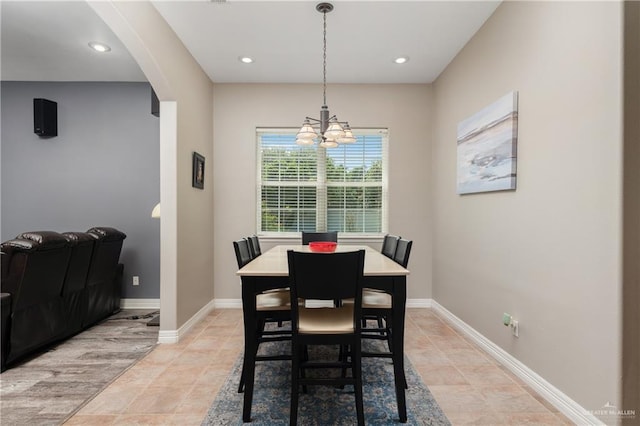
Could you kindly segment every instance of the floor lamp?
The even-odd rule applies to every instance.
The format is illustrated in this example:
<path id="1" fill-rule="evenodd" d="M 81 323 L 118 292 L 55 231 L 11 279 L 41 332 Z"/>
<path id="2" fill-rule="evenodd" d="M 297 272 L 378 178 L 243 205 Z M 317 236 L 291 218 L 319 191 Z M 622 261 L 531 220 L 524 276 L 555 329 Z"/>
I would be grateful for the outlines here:
<path id="1" fill-rule="evenodd" d="M 154 206 L 154 207 L 151 213 L 151 217 L 156 219 L 160 219 L 160 203 L 159 203 Z M 155 316 L 151 319 L 151 320 L 147 322 L 147 326 L 159 326 L 160 320 L 160 315 L 159 314 Z"/>

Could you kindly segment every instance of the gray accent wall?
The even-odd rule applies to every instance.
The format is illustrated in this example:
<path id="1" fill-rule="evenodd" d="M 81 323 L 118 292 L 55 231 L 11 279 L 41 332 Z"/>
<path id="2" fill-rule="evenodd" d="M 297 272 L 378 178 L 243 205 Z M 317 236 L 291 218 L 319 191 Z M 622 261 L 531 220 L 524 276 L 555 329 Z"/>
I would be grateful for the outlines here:
<path id="1" fill-rule="evenodd" d="M 51 230 L 60 232 L 85 231 L 94 226 L 108 226 L 116 228 L 127 234 L 121 257 L 124 264 L 123 298 L 160 298 L 160 220 L 150 218 L 151 211 L 160 198 L 159 119 L 151 114 L 151 86 L 147 83 L 23 82 L 1 82 L 1 239 L 5 241 L 24 231 Z M 58 137 L 42 138 L 33 133 L 33 98 L 44 98 L 58 102 Z M 140 276 L 140 286 L 132 286 L 133 275 Z"/>

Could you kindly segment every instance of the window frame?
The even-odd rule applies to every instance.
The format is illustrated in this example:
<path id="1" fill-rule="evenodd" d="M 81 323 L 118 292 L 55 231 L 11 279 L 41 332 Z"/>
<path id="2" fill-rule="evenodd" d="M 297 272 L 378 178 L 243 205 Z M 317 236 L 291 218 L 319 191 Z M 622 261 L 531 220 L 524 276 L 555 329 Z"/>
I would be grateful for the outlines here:
<path id="1" fill-rule="evenodd" d="M 352 128 L 355 137 L 364 136 L 382 135 L 381 157 L 382 165 L 382 171 L 381 182 L 370 183 L 362 182 L 359 187 L 381 187 L 382 191 L 381 198 L 381 232 L 340 232 L 341 238 L 350 239 L 366 239 L 377 238 L 388 233 L 388 222 L 389 205 L 388 201 L 389 151 L 389 128 L 375 128 Z M 295 137 L 298 128 L 281 128 L 258 127 L 255 134 L 256 140 L 256 197 L 255 201 L 256 211 L 256 234 L 261 237 L 269 239 L 285 239 L 298 238 L 301 232 L 262 231 L 262 151 L 261 134 L 290 134 Z M 328 204 L 327 193 L 329 187 L 349 186 L 349 182 L 343 182 L 332 184 L 328 181 L 326 174 L 326 161 L 318 159 L 316 164 L 318 171 L 325 171 L 312 185 L 305 184 L 301 185 L 296 181 L 291 181 L 291 186 L 309 186 L 317 188 L 316 197 L 316 222 L 319 215 L 323 215 L 328 226 Z M 313 149 L 320 150 L 318 158 L 327 158 L 323 153 L 327 150 L 314 145 Z M 320 200 L 317 199 L 320 194 Z"/>

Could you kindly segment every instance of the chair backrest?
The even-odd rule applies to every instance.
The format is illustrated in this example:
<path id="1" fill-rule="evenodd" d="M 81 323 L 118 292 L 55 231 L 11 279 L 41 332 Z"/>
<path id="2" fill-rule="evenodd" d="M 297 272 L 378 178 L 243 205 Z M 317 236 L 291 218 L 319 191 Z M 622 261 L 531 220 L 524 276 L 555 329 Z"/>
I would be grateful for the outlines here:
<path id="1" fill-rule="evenodd" d="M 325 253 L 318 253 L 298 252 L 289 250 L 288 257 L 290 284 L 295 287 L 295 297 L 306 299 L 330 300 L 355 298 L 359 293 L 358 288 L 362 281 L 364 262 L 364 250 L 349 252 Z"/>
<path id="2" fill-rule="evenodd" d="M 114 228 L 108 227 L 94 227 L 85 232 L 94 236 L 96 241 L 94 247 L 87 279 L 87 286 L 104 285 L 111 285 L 117 273 L 117 267 L 122 249 L 124 239 L 126 239 L 126 234 Z"/>
<path id="3" fill-rule="evenodd" d="M 241 268 L 251 261 L 252 259 L 248 240 L 243 238 L 244 239 L 237 240 L 233 242 L 234 249 L 238 266 L 238 268 Z"/>
<path id="4" fill-rule="evenodd" d="M 12 301 L 13 311 L 30 308 L 34 305 L 44 305 L 51 304 L 53 300 L 61 299 L 63 284 L 71 252 L 71 246 L 68 240 L 60 233 L 49 231 L 40 231 L 20 234 L 16 239 L 2 243 L 2 251 L 8 254 L 11 263 L 7 268 L 6 276 L 2 276 L 2 292 L 12 293 Z M 38 327 L 46 328 L 40 324 Z"/>
<path id="5" fill-rule="evenodd" d="M 4 349 L 6 357 L 5 362 L 8 364 L 41 347 L 62 337 L 65 331 L 67 319 L 63 307 L 62 289 L 71 251 L 70 242 L 61 234 L 50 231 L 23 233 L 18 238 L 2 243 L 2 251 L 10 254 L 10 264 L 7 269 L 7 274 L 1 282 L 2 292 L 11 293 L 11 320 L 8 346 Z"/>
<path id="6" fill-rule="evenodd" d="M 387 234 L 384 238 L 381 253 L 389 258 L 393 259 L 395 255 L 397 245 L 399 238 L 401 237 Z"/>
<path id="7" fill-rule="evenodd" d="M 311 242 L 322 241 L 337 242 L 338 238 L 337 231 L 323 232 L 308 232 L 302 231 L 302 244 L 307 245 Z"/>
<path id="8" fill-rule="evenodd" d="M 96 239 L 95 235 L 82 232 L 66 232 L 62 234 L 69 240 L 71 247 L 71 255 L 65 278 L 63 290 L 63 296 L 84 290 L 86 286 L 90 263 Z"/>
<path id="9" fill-rule="evenodd" d="M 410 254 L 412 245 L 412 241 L 401 238 L 398 241 L 395 254 L 393 258 L 394 261 L 399 264 L 403 267 L 406 268 L 408 264 Z"/>
<path id="10" fill-rule="evenodd" d="M 252 236 L 247 237 L 248 242 L 251 256 L 253 258 L 260 256 L 262 254 L 258 237 L 256 235 L 252 235 Z"/>
<path id="11" fill-rule="evenodd" d="M 94 246 L 87 278 L 87 282 L 85 290 L 87 294 L 87 310 L 83 322 L 83 329 L 107 317 L 119 309 L 122 283 L 119 263 L 123 245 L 126 234 L 112 227 L 93 227 L 85 232 L 94 236 L 96 240 Z"/>

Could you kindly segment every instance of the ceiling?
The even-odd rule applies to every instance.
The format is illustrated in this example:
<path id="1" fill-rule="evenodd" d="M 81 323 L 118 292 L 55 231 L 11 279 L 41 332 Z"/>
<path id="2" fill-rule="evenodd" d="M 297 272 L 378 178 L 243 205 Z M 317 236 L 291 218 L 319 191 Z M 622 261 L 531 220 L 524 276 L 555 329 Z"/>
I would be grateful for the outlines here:
<path id="1" fill-rule="evenodd" d="M 327 83 L 430 83 L 438 76 L 499 5 L 498 1 L 347 1 L 333 0 L 334 10 L 327 14 Z M 212 80 L 219 83 L 322 83 L 322 14 L 315 10 L 316 1 L 280 1 L 208 0 L 190 1 L 152 0 L 155 7 L 172 28 Z M 1 80 L 26 81 L 146 81 L 145 76 L 119 40 L 84 1 L 1 1 Z M 111 46 L 111 52 L 100 54 L 88 48 L 89 41 L 101 41 Z M 408 56 L 410 61 L 400 66 L 392 61 L 399 56 Z M 239 56 L 251 56 L 255 61 L 249 65 L 239 62 Z"/>

